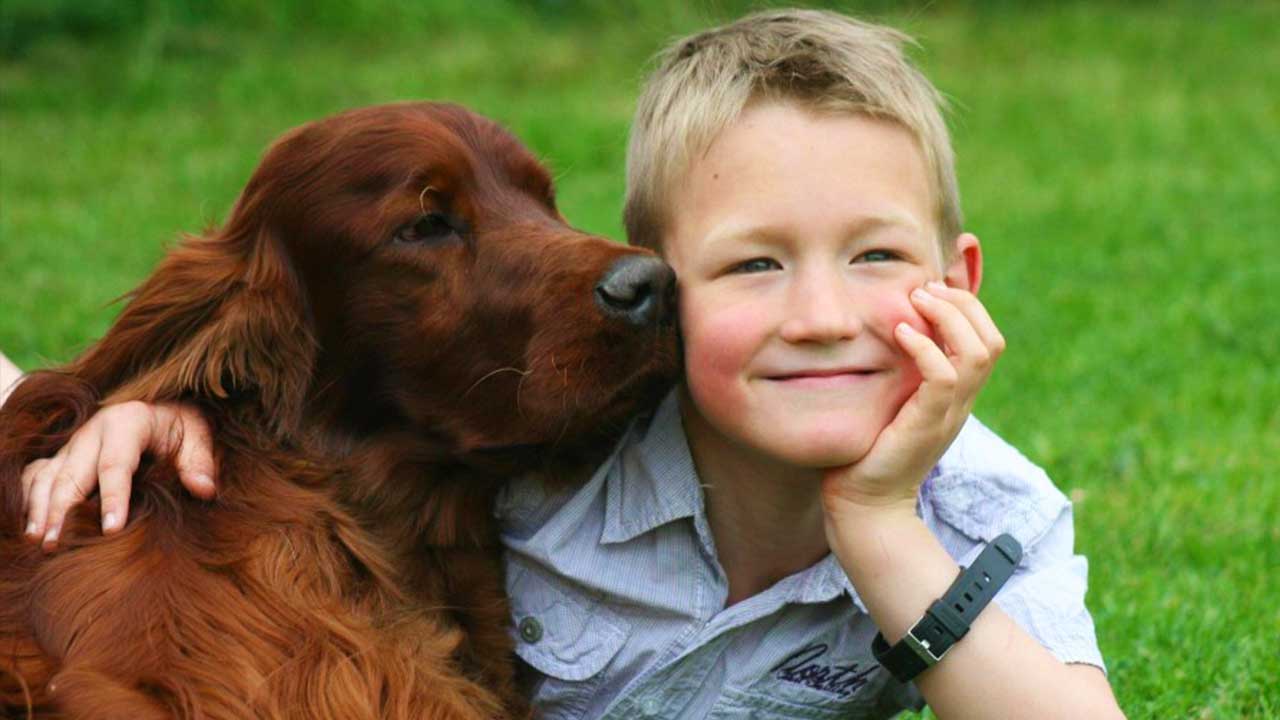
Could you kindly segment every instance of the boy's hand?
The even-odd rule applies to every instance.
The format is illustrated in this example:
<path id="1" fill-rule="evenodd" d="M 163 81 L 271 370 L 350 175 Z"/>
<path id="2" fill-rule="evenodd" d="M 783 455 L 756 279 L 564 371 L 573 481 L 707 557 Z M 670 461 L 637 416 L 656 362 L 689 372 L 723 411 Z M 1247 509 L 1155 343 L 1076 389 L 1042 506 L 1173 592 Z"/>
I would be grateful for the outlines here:
<path id="1" fill-rule="evenodd" d="M 827 470 L 823 483 L 823 500 L 828 520 L 852 512 L 898 510 L 914 515 L 916 494 L 922 481 L 957 435 L 969 415 L 977 395 L 1005 347 L 1005 341 L 980 301 L 972 293 L 933 282 L 911 294 L 911 303 L 936 330 L 946 350 L 904 322 L 894 330 L 899 345 L 916 363 L 923 381 L 862 459 L 851 465 Z"/>
<path id="2" fill-rule="evenodd" d="M 138 401 L 105 406 L 75 432 L 67 444 L 53 457 L 32 461 L 22 472 L 22 485 L 29 517 L 25 533 L 30 539 L 41 538 L 46 551 L 56 546 L 63 520 L 71 507 L 85 499 L 100 485 L 103 531 L 109 533 L 124 526 L 127 516 L 132 478 L 144 453 L 173 454 L 182 484 L 197 497 L 210 498 L 215 494 L 211 431 L 198 409 L 180 404 L 147 404 Z"/>

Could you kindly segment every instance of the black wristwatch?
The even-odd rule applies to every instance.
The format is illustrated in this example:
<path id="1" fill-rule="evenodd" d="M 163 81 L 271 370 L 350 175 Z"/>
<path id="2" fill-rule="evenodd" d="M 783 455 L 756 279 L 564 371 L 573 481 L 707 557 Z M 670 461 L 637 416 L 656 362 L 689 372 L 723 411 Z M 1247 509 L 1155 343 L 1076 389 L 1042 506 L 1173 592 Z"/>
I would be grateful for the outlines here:
<path id="1" fill-rule="evenodd" d="M 1002 534 L 986 546 L 969 568 L 964 569 L 942 597 L 934 602 L 920 619 L 899 642 L 891 648 L 879 632 L 872 642 L 872 652 L 876 660 L 900 682 L 906 683 L 941 660 L 948 650 L 968 632 L 972 623 L 1013 573 L 1022 555 L 1022 547 L 1011 535 Z"/>

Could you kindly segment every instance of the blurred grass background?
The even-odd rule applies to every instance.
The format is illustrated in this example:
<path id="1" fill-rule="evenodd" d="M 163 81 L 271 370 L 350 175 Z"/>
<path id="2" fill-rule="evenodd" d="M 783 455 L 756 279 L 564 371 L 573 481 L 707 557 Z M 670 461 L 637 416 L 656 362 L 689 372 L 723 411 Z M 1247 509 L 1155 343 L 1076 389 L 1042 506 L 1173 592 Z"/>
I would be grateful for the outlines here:
<path id="1" fill-rule="evenodd" d="M 1280 3 L 1098 2 L 849 3 L 837 7 L 903 28 L 922 41 L 917 60 L 954 103 L 953 126 L 968 227 L 983 238 L 988 266 L 983 296 L 1011 347 L 980 401 L 978 414 L 1047 470 L 1076 503 L 1077 544 L 1091 562 L 1090 602 L 1118 697 L 1131 718 L 1280 718 L 1280 486 L 1280 91 Z M 746 1 L 617 3 L 594 0 L 400 2 L 8 0 L 0 8 L 0 348 L 25 369 L 66 361 L 104 331 L 119 307 L 108 303 L 139 281 L 178 234 L 221 221 L 269 140 L 294 124 L 352 106 L 421 97 L 460 101 L 507 124 L 555 169 L 564 214 L 582 228 L 619 238 L 625 138 L 635 96 L 651 55 L 668 39 L 759 6 Z"/>

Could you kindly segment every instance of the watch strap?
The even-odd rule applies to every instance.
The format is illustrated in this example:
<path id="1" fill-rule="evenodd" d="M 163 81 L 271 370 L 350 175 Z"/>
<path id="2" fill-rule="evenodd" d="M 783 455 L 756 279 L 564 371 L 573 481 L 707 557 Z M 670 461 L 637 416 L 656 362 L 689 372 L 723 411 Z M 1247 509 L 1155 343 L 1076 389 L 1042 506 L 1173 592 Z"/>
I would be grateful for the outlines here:
<path id="1" fill-rule="evenodd" d="M 940 599 L 933 602 L 920 619 L 899 642 L 890 647 L 881 633 L 877 633 L 872 644 L 873 656 L 900 682 L 907 682 L 942 659 L 946 652 L 968 632 L 973 622 L 1013 573 L 1022 556 L 1022 547 L 1010 534 L 1002 534 L 986 546 L 969 567 L 964 569 Z"/>

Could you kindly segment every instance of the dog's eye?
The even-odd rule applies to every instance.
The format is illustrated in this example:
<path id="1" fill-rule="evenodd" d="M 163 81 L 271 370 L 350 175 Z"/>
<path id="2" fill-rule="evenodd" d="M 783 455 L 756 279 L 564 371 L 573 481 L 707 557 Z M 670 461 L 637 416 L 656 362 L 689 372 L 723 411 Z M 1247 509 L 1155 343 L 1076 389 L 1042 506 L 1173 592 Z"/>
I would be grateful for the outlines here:
<path id="1" fill-rule="evenodd" d="M 425 244 L 433 244 L 454 239 L 458 237 L 458 231 L 448 217 L 441 213 L 432 212 L 421 216 L 412 223 L 403 226 L 395 233 L 395 240 L 399 242 Z"/>

